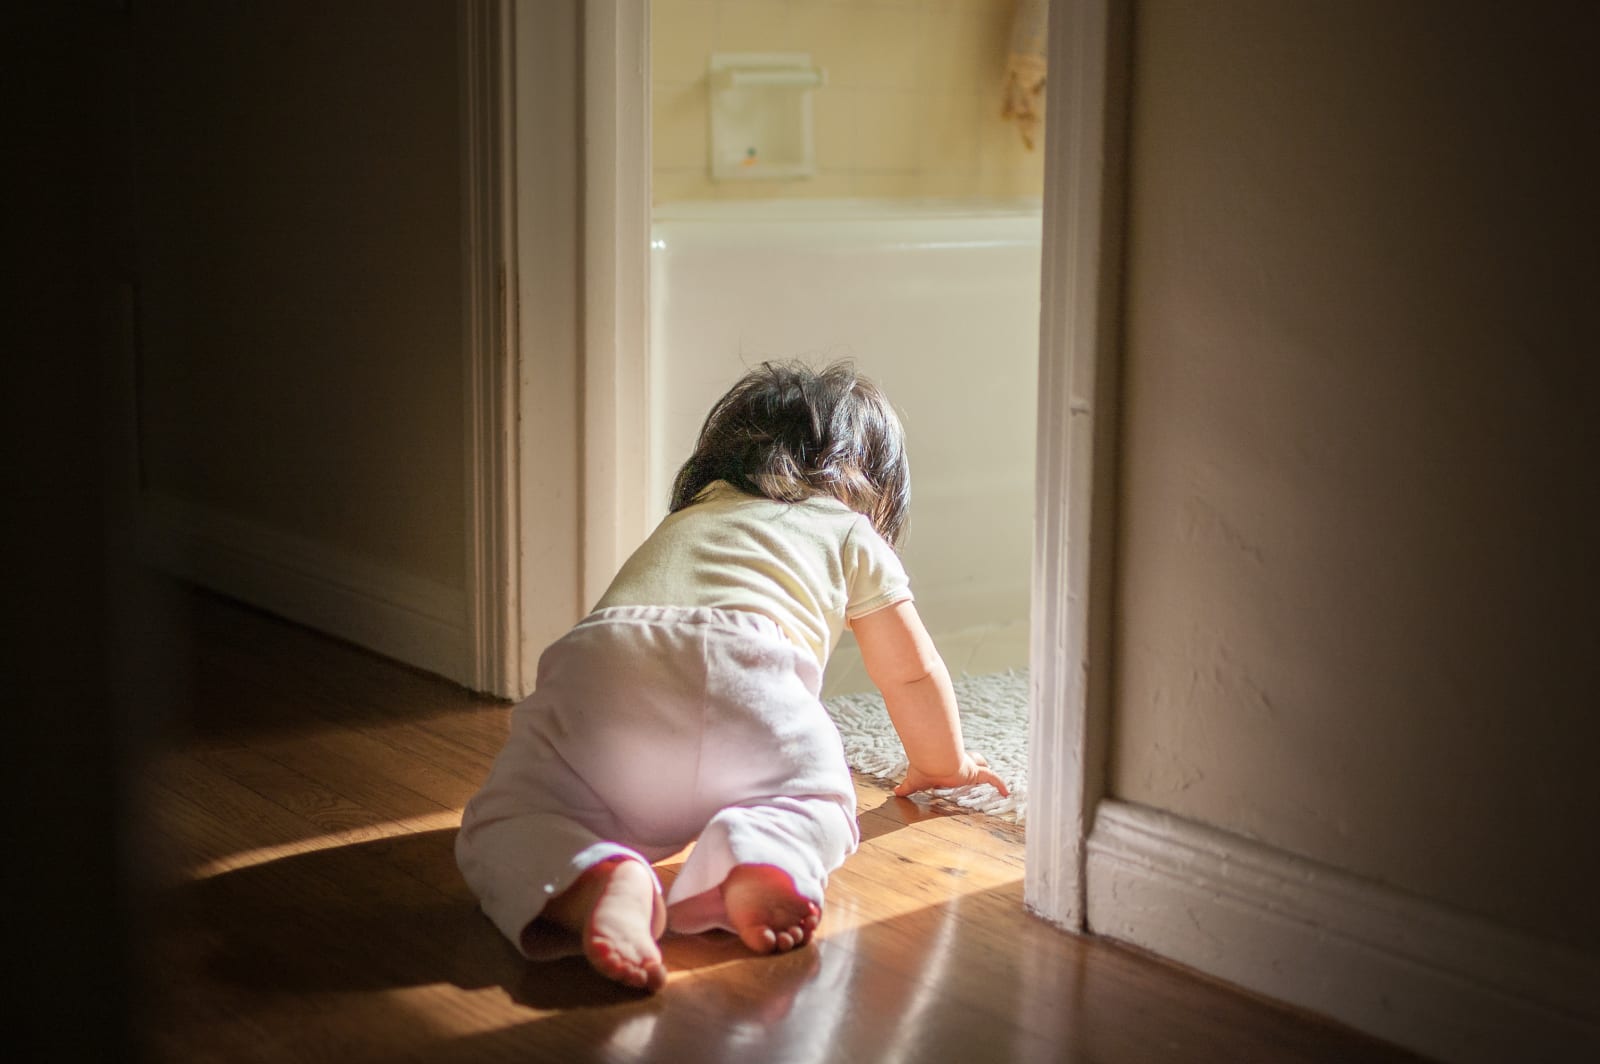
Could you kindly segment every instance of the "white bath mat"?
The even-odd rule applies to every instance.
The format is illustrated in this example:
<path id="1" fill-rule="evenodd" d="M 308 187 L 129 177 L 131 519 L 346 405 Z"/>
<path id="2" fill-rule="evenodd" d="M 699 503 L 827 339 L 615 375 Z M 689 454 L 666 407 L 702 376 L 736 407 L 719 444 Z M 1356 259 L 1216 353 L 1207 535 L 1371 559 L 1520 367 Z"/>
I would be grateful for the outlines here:
<path id="1" fill-rule="evenodd" d="M 982 753 L 1010 789 L 1010 797 L 1001 797 L 990 784 L 933 792 L 935 796 L 967 809 L 976 810 L 1022 824 L 1025 819 L 1027 784 L 1027 731 L 1028 675 L 1026 668 L 994 674 L 958 677 L 953 680 L 967 748 Z M 875 692 L 835 696 L 824 703 L 841 733 L 849 766 L 866 775 L 898 781 L 909 767 L 880 695 Z"/>

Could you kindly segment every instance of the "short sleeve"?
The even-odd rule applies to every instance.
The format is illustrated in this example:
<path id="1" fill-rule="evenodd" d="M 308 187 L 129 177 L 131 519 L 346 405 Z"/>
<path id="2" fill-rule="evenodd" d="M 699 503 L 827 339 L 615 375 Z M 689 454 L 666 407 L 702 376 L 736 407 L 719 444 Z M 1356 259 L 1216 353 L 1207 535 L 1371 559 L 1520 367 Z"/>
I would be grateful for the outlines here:
<path id="1" fill-rule="evenodd" d="M 908 577 L 898 556 L 885 540 L 873 529 L 869 521 L 863 517 L 854 522 L 844 544 L 844 566 L 847 595 L 845 615 L 849 621 L 912 598 Z"/>

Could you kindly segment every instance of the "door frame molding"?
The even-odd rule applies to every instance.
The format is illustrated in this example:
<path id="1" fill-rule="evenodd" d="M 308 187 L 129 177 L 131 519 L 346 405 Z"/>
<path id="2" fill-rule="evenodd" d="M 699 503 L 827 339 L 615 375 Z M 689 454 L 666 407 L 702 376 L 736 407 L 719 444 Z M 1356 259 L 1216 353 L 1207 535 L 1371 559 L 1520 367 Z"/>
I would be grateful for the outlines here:
<path id="1" fill-rule="evenodd" d="M 461 74 L 460 110 L 463 141 L 461 180 L 463 375 L 466 644 L 465 681 L 474 690 L 506 695 L 521 686 L 517 636 L 521 620 L 517 593 L 520 552 L 517 547 L 522 515 L 518 511 L 517 477 L 521 451 L 516 437 L 518 356 L 517 303 L 508 293 L 516 273 L 516 191 L 512 9 L 504 0 L 465 0 L 458 9 L 458 44 Z"/>
<path id="2" fill-rule="evenodd" d="M 1030 661 L 1029 801 L 1024 900 L 1030 911 L 1068 930 L 1084 930 L 1087 911 L 1087 842 L 1098 804 L 1105 796 L 1110 739 L 1111 611 L 1114 554 L 1116 389 L 1119 372 L 1127 22 L 1126 6 L 1103 0 L 1056 0 L 1049 13 L 1046 122 L 1033 585 Z"/>
<path id="3" fill-rule="evenodd" d="M 649 366 L 651 181 L 650 4 L 637 0 L 583 0 L 584 173 L 583 178 L 583 531 L 582 600 L 596 602 L 624 560 L 646 538 L 649 509 L 650 379 Z"/>
<path id="4" fill-rule="evenodd" d="M 469 548 L 474 649 L 503 696 L 525 695 L 539 649 L 594 601 L 625 556 L 647 531 L 644 491 L 649 433 L 650 7 L 632 0 L 575 0 L 574 35 L 554 43 L 517 29 L 515 15 L 533 0 L 470 0 L 487 28 L 512 42 L 508 69 L 495 79 L 513 117 L 473 124 L 512 138 L 509 149 L 487 156 L 506 196 L 484 200 L 511 218 L 473 230 L 482 241 L 511 230 L 510 260 L 498 259 L 519 298 L 499 310 L 505 341 L 469 344 L 470 381 L 469 434 L 473 442 L 468 528 L 492 537 Z M 1066 929 L 1084 927 L 1086 842 L 1105 783 L 1108 726 L 1114 405 L 1120 272 L 1120 117 L 1123 107 L 1124 15 L 1107 0 L 1055 0 L 1049 35 L 1048 124 L 1046 151 L 1030 701 L 1030 805 L 1024 902 L 1031 911 Z M 554 108 L 580 100 L 581 127 L 537 144 L 544 158 L 565 142 L 583 161 L 574 185 L 536 189 L 516 173 L 540 132 L 530 112 L 552 110 L 551 83 L 535 96 L 521 74 L 558 60 L 562 44 L 581 47 L 582 71 L 567 71 L 571 98 L 555 91 Z M 581 219 L 570 250 L 541 241 L 523 217 L 530 211 L 559 212 L 565 204 Z M 530 284 L 530 269 L 558 284 L 557 267 L 569 261 L 582 281 L 578 291 L 553 293 Z M 550 492 L 564 489 L 578 520 L 551 533 Z M 577 320 L 568 354 L 545 328 L 558 319 L 565 299 Z M 477 245 L 480 262 L 468 314 L 492 305 L 484 282 L 487 245 Z M 507 380 L 515 381 L 516 408 L 508 414 L 496 400 Z M 545 425 L 543 450 L 529 450 L 531 423 Z M 530 465 L 554 483 L 542 491 L 529 487 Z M 486 46 L 480 57 L 505 62 L 506 50 Z M 543 311 L 530 314 L 529 299 L 542 291 Z M 551 581 L 565 563 L 572 587 Z M 582 413 L 561 421 L 561 400 Z M 541 459 L 520 464 L 512 449 Z"/>
<path id="5" fill-rule="evenodd" d="M 647 55 L 647 23 L 629 22 L 625 0 L 462 0 L 459 21 L 463 142 L 463 339 L 468 687 L 515 701 L 531 692 L 541 650 L 577 621 L 597 596 L 594 573 L 615 571 L 627 526 L 624 486 L 631 467 L 617 456 L 640 454 L 632 436 L 644 422 L 626 409 L 648 398 L 638 371 L 647 350 L 645 333 L 626 331 L 628 321 L 643 321 L 636 304 L 647 297 L 648 256 L 619 255 L 643 218 L 648 252 L 648 184 L 636 189 L 644 204 L 627 212 L 627 190 L 649 158 L 648 144 L 627 139 L 648 132 L 648 111 L 624 123 L 622 99 L 648 98 L 647 69 L 632 68 L 628 56 Z M 618 39 L 631 28 L 642 34 L 627 52 Z M 598 527 L 617 530 L 610 536 L 586 536 Z"/>

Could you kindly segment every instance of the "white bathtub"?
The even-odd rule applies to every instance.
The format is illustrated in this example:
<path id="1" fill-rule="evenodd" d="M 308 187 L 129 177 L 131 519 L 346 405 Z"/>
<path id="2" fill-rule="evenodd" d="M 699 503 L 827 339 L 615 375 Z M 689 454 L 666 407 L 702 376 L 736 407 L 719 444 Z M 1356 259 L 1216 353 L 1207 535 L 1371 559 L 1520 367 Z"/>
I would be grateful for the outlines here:
<path id="1" fill-rule="evenodd" d="M 953 672 L 984 672 L 1026 664 L 1031 542 L 1041 217 L 1037 204 L 870 201 L 785 201 L 683 204 L 657 208 L 652 231 L 651 484 L 656 519 L 664 513 L 671 482 L 711 404 L 747 367 L 768 358 L 849 359 L 883 386 L 906 421 L 913 479 L 911 522 L 902 549 L 921 611 Z M 828 692 L 861 689 L 867 683 L 848 644 L 829 668 Z"/>

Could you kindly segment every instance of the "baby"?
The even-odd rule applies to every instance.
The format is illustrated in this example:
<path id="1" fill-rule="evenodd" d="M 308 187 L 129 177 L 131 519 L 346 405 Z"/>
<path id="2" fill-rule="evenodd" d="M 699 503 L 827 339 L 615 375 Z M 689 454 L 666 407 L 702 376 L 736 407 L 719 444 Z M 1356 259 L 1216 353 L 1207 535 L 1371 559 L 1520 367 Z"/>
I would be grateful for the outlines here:
<path id="1" fill-rule="evenodd" d="M 623 567 L 593 612 L 541 656 L 535 693 L 512 710 L 510 736 L 483 787 L 465 809 L 456 848 L 459 867 L 490 918 L 530 960 L 582 952 L 597 971 L 624 985 L 654 991 L 668 978 L 657 941 L 667 928 L 683 934 L 723 927 L 758 954 L 788 950 L 809 942 L 819 922 L 827 878 L 859 844 L 854 789 L 839 735 L 818 698 L 824 664 L 846 625 L 855 633 L 869 676 L 881 691 L 911 766 L 895 794 L 981 783 L 1007 790 L 982 757 L 965 749 L 949 675 L 913 605 L 907 577 L 894 548 L 906 518 L 910 482 L 900 421 L 877 388 L 842 363 L 821 370 L 767 363 L 745 376 L 714 406 L 673 487 L 670 514 Z M 652 865 L 694 842 L 694 847 L 665 897 Z"/>

